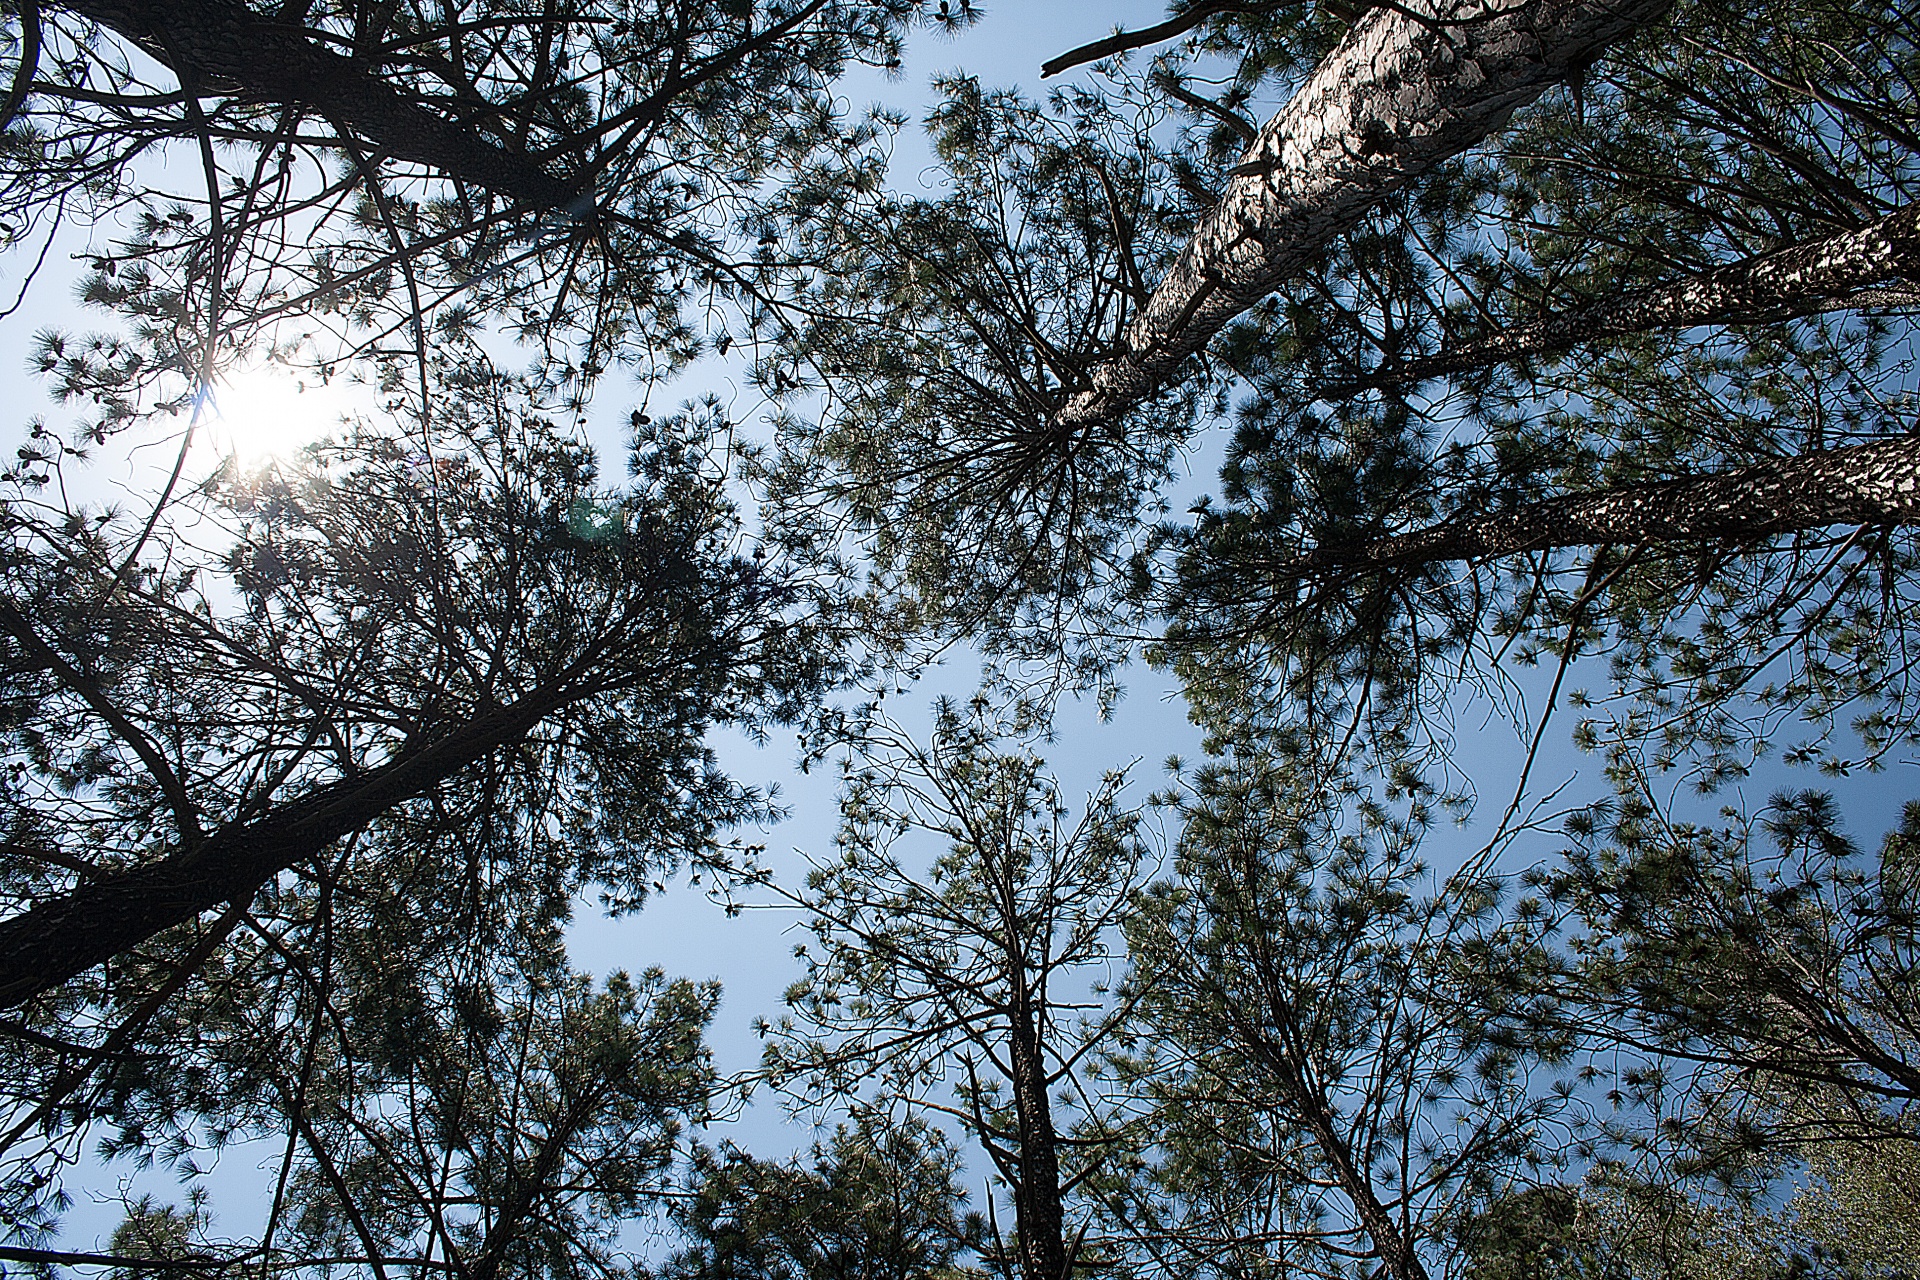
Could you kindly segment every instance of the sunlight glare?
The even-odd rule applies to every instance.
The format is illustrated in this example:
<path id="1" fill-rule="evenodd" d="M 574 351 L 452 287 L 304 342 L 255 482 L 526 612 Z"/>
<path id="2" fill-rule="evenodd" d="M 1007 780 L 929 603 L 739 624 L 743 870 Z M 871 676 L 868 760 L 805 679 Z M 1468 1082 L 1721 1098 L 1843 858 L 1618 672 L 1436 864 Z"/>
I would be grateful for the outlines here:
<path id="1" fill-rule="evenodd" d="M 343 417 L 362 407 L 351 392 L 362 388 L 304 382 L 287 369 L 269 366 L 230 376 L 214 388 L 206 420 L 212 442 L 223 456 L 230 456 L 244 466 L 293 457 L 305 445 L 325 435 L 336 432 Z"/>

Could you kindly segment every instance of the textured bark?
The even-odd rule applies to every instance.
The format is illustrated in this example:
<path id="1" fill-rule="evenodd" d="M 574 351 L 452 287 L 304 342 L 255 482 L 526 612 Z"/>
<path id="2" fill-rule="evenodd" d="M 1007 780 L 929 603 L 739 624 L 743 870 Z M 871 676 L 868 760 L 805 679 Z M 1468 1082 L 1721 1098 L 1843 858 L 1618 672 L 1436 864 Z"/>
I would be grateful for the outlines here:
<path id="1" fill-rule="evenodd" d="M 1403 535 L 1316 550 L 1280 565 L 1277 576 L 1291 580 L 1335 572 L 1372 571 L 1409 565 L 1510 555 L 1575 546 L 1703 541 L 1739 541 L 1840 524 L 1920 524 L 1920 436 L 1904 436 L 1730 471 L 1562 497 L 1491 515 L 1464 517 Z"/>
<path id="2" fill-rule="evenodd" d="M 1614 336 L 1700 326 L 1764 322 L 1848 308 L 1920 303 L 1920 294 L 1871 290 L 1869 286 L 1900 279 L 1920 282 L 1920 205 L 1909 205 L 1869 226 L 1716 268 L 1683 282 L 1645 289 L 1516 327 L 1487 340 L 1377 371 L 1368 378 L 1321 391 L 1325 398 L 1338 398 L 1372 386 L 1405 385 Z"/>
<path id="3" fill-rule="evenodd" d="M 233 825 L 170 857 L 120 874 L 82 881 L 78 887 L 0 922 L 0 1009 L 10 1008 L 221 904 L 249 898 L 272 876 L 316 854 L 394 806 L 420 794 L 503 745 L 520 740 L 562 700 L 535 695 L 471 718 L 431 743 L 364 774 L 343 779 L 280 806 L 255 821 Z"/>
<path id="4" fill-rule="evenodd" d="M 480 187 L 539 210 L 571 205 L 579 195 L 573 184 L 520 153 L 510 151 L 402 95 L 369 67 L 312 42 L 300 28 L 273 22 L 230 0 L 61 0 L 61 7 L 96 22 L 153 52 L 184 78 L 235 84 L 247 95 L 271 102 L 302 105 L 325 117 L 346 124 L 384 155 L 430 167 L 449 178 Z"/>
<path id="5" fill-rule="evenodd" d="M 1672 0 L 1415 0 L 1371 10 L 1250 145 L 1224 194 L 1123 336 L 1124 354 L 1094 366 L 1089 384 L 1056 411 L 1054 427 L 1071 434 L 1109 423 L 1149 397 L 1235 316 L 1305 269 L 1317 253 L 1382 198 L 1441 162 L 1475 145 L 1547 88 L 1590 64 L 1610 45 L 1663 15 Z"/>
<path id="6" fill-rule="evenodd" d="M 1031 1009 L 1016 1007 L 1009 1051 L 1020 1152 L 1016 1204 L 1021 1280 L 1066 1280 L 1069 1267 L 1065 1244 L 1065 1222 L 1059 1183 L 1058 1138 L 1052 1122 L 1045 1068 L 1038 1033 L 1030 1023 Z"/>

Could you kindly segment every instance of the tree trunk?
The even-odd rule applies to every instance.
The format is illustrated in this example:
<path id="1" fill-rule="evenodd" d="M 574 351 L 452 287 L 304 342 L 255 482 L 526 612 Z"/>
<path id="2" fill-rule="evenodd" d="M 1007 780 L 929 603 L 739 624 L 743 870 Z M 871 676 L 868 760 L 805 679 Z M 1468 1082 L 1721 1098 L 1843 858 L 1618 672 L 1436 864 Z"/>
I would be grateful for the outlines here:
<path id="1" fill-rule="evenodd" d="M 0 1009 L 13 1007 L 218 905 L 251 897 L 265 882 L 499 748 L 520 739 L 565 699 L 537 693 L 471 718 L 430 743 L 362 775 L 342 779 L 286 803 L 261 819 L 228 827 L 171 857 L 115 875 L 82 881 L 75 889 L 0 921 Z"/>
<path id="2" fill-rule="evenodd" d="M 1265 571 L 1262 576 L 1293 580 L 1336 572 L 1371 571 L 1436 562 L 1502 556 L 1574 546 L 1702 541 L 1741 541 L 1840 524 L 1920 524 L 1920 435 L 1909 435 L 1706 475 L 1565 496 L 1494 514 L 1461 517 L 1411 533 L 1313 550 Z"/>
<path id="3" fill-rule="evenodd" d="M 1124 353 L 1095 366 L 1088 386 L 1063 404 L 1054 417 L 1055 429 L 1071 435 L 1111 423 L 1159 389 L 1232 318 L 1305 269 L 1317 253 L 1382 198 L 1441 162 L 1475 145 L 1548 87 L 1593 62 L 1609 45 L 1662 16 L 1672 0 L 1411 0 L 1410 5 L 1378 6 L 1362 18 L 1250 146 L 1224 194 L 1123 336 Z"/>
<path id="4" fill-rule="evenodd" d="M 1337 1114 L 1316 1083 L 1318 1072 L 1309 1068 L 1309 1042 L 1291 1004 L 1283 997 L 1270 995 L 1264 1022 L 1249 1022 L 1238 1009 L 1232 1014 L 1244 1043 L 1251 1044 L 1273 1073 L 1279 1095 L 1297 1111 L 1299 1121 L 1332 1174 L 1332 1181 L 1351 1206 L 1369 1242 L 1392 1280 L 1430 1280 L 1412 1240 L 1395 1222 L 1391 1212 L 1375 1193 L 1369 1167 L 1355 1157 L 1346 1135 L 1340 1131 Z M 1277 958 L 1266 952 L 1253 962 L 1263 971 Z M 1223 990 L 1219 994 L 1234 1001 L 1234 993 Z M 1271 978 L 1263 975 L 1263 985 L 1271 984 Z"/>
<path id="5" fill-rule="evenodd" d="M 1346 1140 L 1336 1129 L 1330 1109 L 1308 1092 L 1302 1079 L 1300 1096 L 1307 1128 L 1320 1152 L 1330 1165 L 1343 1193 L 1352 1205 L 1388 1274 L 1395 1280 L 1428 1280 L 1428 1274 L 1413 1246 L 1375 1194 L 1368 1173 L 1355 1160 Z"/>
<path id="6" fill-rule="evenodd" d="M 528 156 L 505 149 L 399 93 L 373 69 L 314 43 L 298 28 L 268 20 L 229 0 L 61 0 L 61 7 L 107 27 L 168 63 L 191 91 L 191 81 L 230 82 L 249 95 L 269 102 L 307 106 L 316 114 L 351 126 L 381 154 L 430 167 L 449 179 L 489 190 L 537 210 L 570 206 L 581 193 Z"/>
<path id="7" fill-rule="evenodd" d="M 1405 385 L 1614 336 L 1698 326 L 1765 322 L 1853 307 L 1920 304 L 1920 291 L 1869 291 L 1870 286 L 1897 279 L 1920 282 L 1920 204 L 1911 204 L 1869 226 L 1709 270 L 1687 281 L 1640 290 L 1519 326 L 1485 340 L 1395 366 L 1386 366 L 1355 382 L 1321 389 L 1322 398 L 1337 399 L 1374 386 Z"/>
<path id="8" fill-rule="evenodd" d="M 1022 1280 L 1069 1280 L 1063 1208 L 1060 1193 L 1057 1138 L 1052 1122 L 1045 1069 L 1038 1032 L 1030 1024 L 1031 1010 L 1016 1008 L 1009 1047 L 1020 1154 L 1018 1183 L 1015 1189 L 1017 1230 Z"/>
<path id="9" fill-rule="evenodd" d="M 556 1193 L 553 1182 L 567 1154 L 567 1148 L 601 1102 L 605 1092 L 603 1079 L 574 1099 L 557 1122 L 548 1127 L 530 1171 L 522 1173 L 508 1161 L 506 1185 L 509 1190 L 487 1227 L 480 1253 L 462 1280 L 498 1280 L 510 1250 L 521 1242 L 527 1220 L 542 1195 Z"/>

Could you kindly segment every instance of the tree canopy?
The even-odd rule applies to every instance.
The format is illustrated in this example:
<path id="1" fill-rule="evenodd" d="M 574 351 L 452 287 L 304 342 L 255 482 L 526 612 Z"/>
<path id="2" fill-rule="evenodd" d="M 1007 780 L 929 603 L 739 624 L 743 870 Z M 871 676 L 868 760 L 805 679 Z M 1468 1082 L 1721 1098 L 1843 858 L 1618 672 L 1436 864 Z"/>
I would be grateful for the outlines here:
<path id="1" fill-rule="evenodd" d="M 849 76 L 899 70 L 918 41 L 996 20 L 967 0 L 14 0 L 0 5 L 0 241 L 15 326 L 70 285 L 96 333 L 59 320 L 12 348 L 59 410 L 27 417 L 0 486 L 0 1269 L 578 1280 L 1599 1276 L 1908 1277 L 1920 1272 L 1920 997 L 1916 997 L 1915 623 L 1919 623 L 1920 21 L 1889 0 L 1178 0 L 1151 23 L 1032 53 L 1046 97 L 949 72 L 923 113 L 853 107 Z M 798 975 L 754 1065 L 723 1071 L 705 1043 L 721 992 L 653 968 L 588 976 L 567 945 L 579 912 L 639 913 L 677 875 L 709 885 L 729 915 L 796 922 Z M 262 369 L 369 389 L 366 407 L 295 458 L 209 461 L 202 436 L 219 386 Z M 1148 795 L 1139 750 L 1056 738 L 1068 699 L 1160 679 L 1177 688 L 1201 741 Z M 832 850 L 762 856 L 776 796 L 723 771 L 714 734 L 781 732 L 842 815 Z M 122 1193 L 117 1228 L 89 1245 L 60 1237 L 74 1189 L 103 1170 L 161 1165 L 188 1180 L 184 1201 Z M 808 1156 L 750 1152 L 723 1127 L 754 1097 L 821 1122 Z M 983 686 L 921 716 L 881 706 L 953 653 L 978 656 Z M 265 1150 L 258 1210 L 216 1215 L 200 1186 L 215 1158 Z M 615 398 L 628 479 L 609 484 L 587 433 Z M 1045 763 L 1113 755 L 1083 801 Z M 892 163 L 918 128 L 933 160 L 915 182 Z"/>

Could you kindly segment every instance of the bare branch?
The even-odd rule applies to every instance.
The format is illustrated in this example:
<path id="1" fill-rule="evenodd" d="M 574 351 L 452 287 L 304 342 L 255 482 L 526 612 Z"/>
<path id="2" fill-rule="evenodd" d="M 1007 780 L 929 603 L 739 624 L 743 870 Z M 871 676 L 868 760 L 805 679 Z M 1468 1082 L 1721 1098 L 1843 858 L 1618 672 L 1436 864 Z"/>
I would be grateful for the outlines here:
<path id="1" fill-rule="evenodd" d="M 1200 0 L 1185 11 L 1159 24 L 1133 32 L 1118 30 L 1110 36 L 1078 47 L 1045 62 L 1040 70 L 1044 79 L 1072 68 L 1131 50 L 1175 39 L 1212 18 L 1224 13 L 1258 11 L 1276 6 L 1233 0 Z"/>

